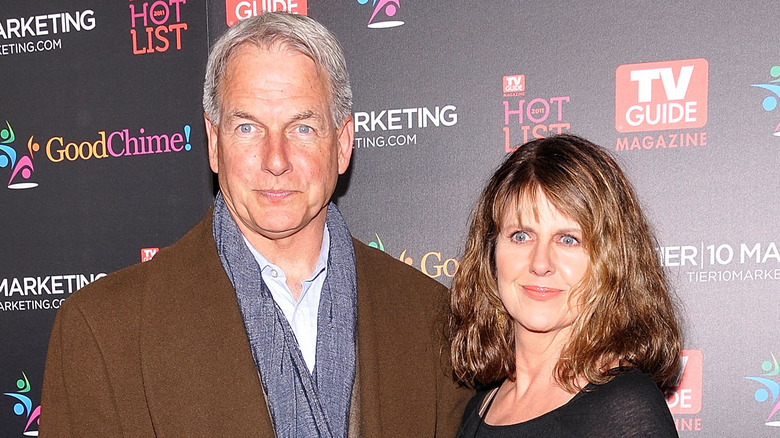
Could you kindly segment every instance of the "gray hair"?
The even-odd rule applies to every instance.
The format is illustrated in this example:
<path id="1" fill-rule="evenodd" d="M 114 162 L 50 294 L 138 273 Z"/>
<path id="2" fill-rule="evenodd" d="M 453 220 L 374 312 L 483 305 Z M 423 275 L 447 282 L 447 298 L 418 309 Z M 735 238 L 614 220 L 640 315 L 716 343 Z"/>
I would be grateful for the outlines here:
<path id="1" fill-rule="evenodd" d="M 323 26 L 309 17 L 281 12 L 266 12 L 260 15 L 242 20 L 230 29 L 216 42 L 211 51 L 208 60 L 204 85 L 203 102 L 204 111 L 213 124 L 219 125 L 221 102 L 221 85 L 231 56 L 241 44 L 250 43 L 264 49 L 277 48 L 287 48 L 306 55 L 314 61 L 318 74 L 326 73 L 330 89 L 330 104 L 333 121 L 337 127 L 351 114 L 352 94 L 345 59 L 340 45 L 334 35 Z"/>

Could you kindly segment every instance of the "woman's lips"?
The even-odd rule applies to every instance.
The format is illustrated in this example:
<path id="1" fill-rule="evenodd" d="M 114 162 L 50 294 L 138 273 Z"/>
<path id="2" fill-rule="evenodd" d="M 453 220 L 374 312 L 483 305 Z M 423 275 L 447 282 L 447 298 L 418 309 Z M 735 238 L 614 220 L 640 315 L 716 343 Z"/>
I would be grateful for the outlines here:
<path id="1" fill-rule="evenodd" d="M 564 290 L 552 288 L 539 286 L 522 286 L 524 293 L 534 300 L 545 301 L 557 297 Z"/>

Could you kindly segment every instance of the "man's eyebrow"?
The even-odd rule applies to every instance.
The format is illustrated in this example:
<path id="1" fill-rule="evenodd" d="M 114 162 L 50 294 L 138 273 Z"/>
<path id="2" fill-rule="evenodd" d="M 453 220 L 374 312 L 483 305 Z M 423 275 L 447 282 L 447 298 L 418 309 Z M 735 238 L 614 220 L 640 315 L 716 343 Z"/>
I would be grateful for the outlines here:
<path id="1" fill-rule="evenodd" d="M 324 118 L 318 113 L 312 110 L 306 110 L 301 112 L 294 115 L 291 119 L 292 122 L 297 121 L 310 119 L 314 119 L 319 121 Z"/>
<path id="2" fill-rule="evenodd" d="M 228 120 L 243 119 L 249 120 L 254 122 L 258 122 L 258 120 L 252 115 L 248 113 L 241 110 L 235 110 L 228 115 Z"/>

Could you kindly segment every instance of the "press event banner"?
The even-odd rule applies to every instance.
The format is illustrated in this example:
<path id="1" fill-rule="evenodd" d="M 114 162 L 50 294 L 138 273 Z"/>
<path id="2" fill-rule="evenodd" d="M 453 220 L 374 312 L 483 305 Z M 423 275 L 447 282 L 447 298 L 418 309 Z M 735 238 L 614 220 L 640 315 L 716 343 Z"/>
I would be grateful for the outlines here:
<path id="1" fill-rule="evenodd" d="M 556 133 L 575 133 L 606 147 L 630 176 L 659 240 L 658 252 L 678 296 L 685 337 L 682 381 L 666 398 L 681 437 L 767 437 L 780 435 L 780 311 L 780 252 L 778 248 L 780 170 L 780 32 L 777 2 L 677 1 L 633 2 L 457 2 L 410 0 L 60 0 L 0 1 L 0 334 L 0 437 L 37 436 L 41 386 L 49 332 L 59 305 L 76 290 L 118 269 L 150 259 L 158 249 L 173 243 L 202 218 L 214 199 L 214 179 L 208 167 L 201 103 L 202 83 L 208 49 L 224 30 L 243 19 L 267 10 L 286 10 L 318 19 L 337 35 L 345 50 L 354 90 L 355 143 L 351 167 L 337 187 L 337 200 L 354 236 L 448 285 L 457 269 L 471 210 L 484 183 L 503 157 L 525 141 Z"/>

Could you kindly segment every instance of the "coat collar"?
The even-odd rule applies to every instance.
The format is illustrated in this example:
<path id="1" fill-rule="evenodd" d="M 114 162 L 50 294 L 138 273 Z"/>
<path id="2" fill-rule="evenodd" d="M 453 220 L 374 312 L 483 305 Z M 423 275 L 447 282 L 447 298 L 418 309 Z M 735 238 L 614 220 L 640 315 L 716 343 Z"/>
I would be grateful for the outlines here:
<path id="1" fill-rule="evenodd" d="M 157 436 L 181 436 L 182 431 L 223 436 L 273 436 L 273 427 L 234 291 L 221 265 L 211 232 L 212 216 L 210 210 L 204 219 L 174 245 L 159 252 L 151 262 L 149 278 L 155 289 L 143 289 L 139 343 L 145 394 Z M 393 279 L 383 277 L 393 269 L 377 269 L 377 263 L 393 263 L 389 257 L 353 239 L 356 251 L 358 286 L 358 320 L 357 325 L 360 431 L 362 437 L 379 437 L 418 419 L 430 425 L 422 436 L 434 436 L 436 382 L 437 363 L 421 363 L 423 357 L 431 357 L 429 326 L 421 333 L 414 315 L 407 325 L 406 314 L 422 315 L 434 309 L 407 309 L 411 303 L 402 298 L 386 294 L 385 287 Z M 160 294 L 160 284 L 166 285 Z"/>

